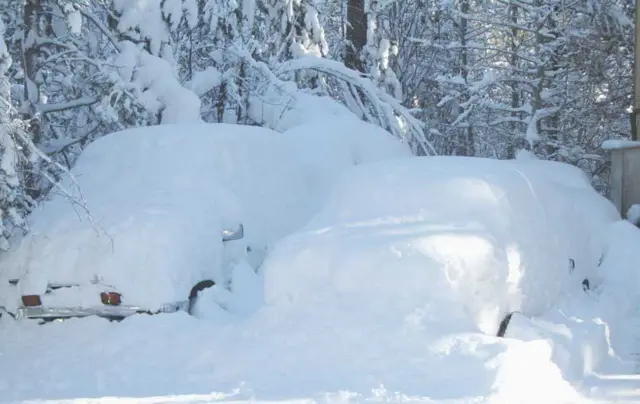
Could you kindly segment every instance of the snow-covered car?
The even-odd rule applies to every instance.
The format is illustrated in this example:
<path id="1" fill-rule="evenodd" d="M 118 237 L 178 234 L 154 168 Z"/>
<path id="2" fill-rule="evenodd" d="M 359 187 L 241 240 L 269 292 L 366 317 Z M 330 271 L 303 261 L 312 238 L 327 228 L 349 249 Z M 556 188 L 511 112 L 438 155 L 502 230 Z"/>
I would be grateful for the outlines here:
<path id="1" fill-rule="evenodd" d="M 83 151 L 72 171 L 73 178 L 67 178 L 51 191 L 51 196 L 29 216 L 30 232 L 14 245 L 14 249 L 0 256 L 0 308 L 18 318 L 52 319 L 95 315 L 120 319 L 135 313 L 157 313 L 184 310 L 191 312 L 201 290 L 215 285 L 231 290 L 232 271 L 239 264 L 257 269 L 270 237 L 289 230 L 274 210 L 276 206 L 295 215 L 307 190 L 307 179 L 288 149 L 288 144 L 278 133 L 257 127 L 217 124 L 191 125 L 167 125 L 129 130 L 108 135 L 94 142 Z"/>
<path id="2" fill-rule="evenodd" d="M 569 292 L 582 293 L 583 281 L 595 275 L 607 238 L 605 230 L 620 217 L 612 204 L 594 190 L 582 170 L 566 164 L 534 160 L 501 161 L 481 158 L 446 157 L 423 157 L 373 163 L 353 168 L 342 177 L 325 206 L 303 230 L 282 240 L 271 252 L 263 266 L 267 304 L 357 307 L 363 318 L 368 312 L 374 317 L 390 314 L 396 319 L 429 318 L 429 328 L 445 334 L 450 331 L 482 332 L 490 335 L 505 334 L 499 325 L 515 311 L 533 317 L 545 313 Z"/>

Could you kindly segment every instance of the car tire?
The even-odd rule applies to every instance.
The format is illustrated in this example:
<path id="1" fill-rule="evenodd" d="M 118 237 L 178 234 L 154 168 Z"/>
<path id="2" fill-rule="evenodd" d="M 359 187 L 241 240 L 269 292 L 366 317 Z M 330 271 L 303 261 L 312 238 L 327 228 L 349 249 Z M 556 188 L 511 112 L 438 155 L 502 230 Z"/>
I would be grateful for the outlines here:
<path id="1" fill-rule="evenodd" d="M 211 280 L 203 280 L 194 285 L 191 290 L 189 294 L 188 303 L 188 309 L 187 311 L 189 315 L 193 315 L 193 311 L 196 305 L 199 293 L 203 290 L 207 289 L 214 286 L 215 282 Z"/>
<path id="2" fill-rule="evenodd" d="M 500 324 L 499 327 L 497 334 L 498 337 L 503 338 L 505 337 L 507 329 L 511 321 L 513 315 L 517 313 L 522 314 L 518 311 L 514 311 L 509 313 L 508 313 L 503 319 Z"/>

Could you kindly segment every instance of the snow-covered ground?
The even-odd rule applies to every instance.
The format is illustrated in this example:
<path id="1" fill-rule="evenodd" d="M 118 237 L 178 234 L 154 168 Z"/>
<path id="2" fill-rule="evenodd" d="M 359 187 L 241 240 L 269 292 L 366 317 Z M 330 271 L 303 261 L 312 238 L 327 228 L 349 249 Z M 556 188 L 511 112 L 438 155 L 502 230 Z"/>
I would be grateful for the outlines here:
<path id="1" fill-rule="evenodd" d="M 140 315 L 112 323 L 100 318 L 75 319 L 43 325 L 4 316 L 0 320 L 0 402 L 111 402 L 158 403 L 267 402 L 308 403 L 409 402 L 448 404 L 540 404 L 599 403 L 638 399 L 634 378 L 600 374 L 632 373 L 634 364 L 625 362 L 635 350 L 640 283 L 633 254 L 640 240 L 640 230 L 620 219 L 612 206 L 592 189 L 578 168 L 533 160 L 500 161 L 465 158 L 411 158 L 403 145 L 379 135 L 377 144 L 360 135 L 371 128 L 348 121 L 342 136 L 313 136 L 319 125 L 290 125 L 282 136 L 316 191 L 306 205 L 308 218 L 290 213 L 291 205 L 278 206 L 275 188 L 268 218 L 277 224 L 276 241 L 257 274 L 245 265 L 233 273 L 233 294 L 216 287 L 205 291 L 196 317 L 181 313 L 154 316 Z M 505 315 L 515 311 L 504 339 L 495 336 Z M 230 311 L 224 311 L 214 302 L 223 300 Z M 286 227 L 292 234 L 282 237 Z"/>

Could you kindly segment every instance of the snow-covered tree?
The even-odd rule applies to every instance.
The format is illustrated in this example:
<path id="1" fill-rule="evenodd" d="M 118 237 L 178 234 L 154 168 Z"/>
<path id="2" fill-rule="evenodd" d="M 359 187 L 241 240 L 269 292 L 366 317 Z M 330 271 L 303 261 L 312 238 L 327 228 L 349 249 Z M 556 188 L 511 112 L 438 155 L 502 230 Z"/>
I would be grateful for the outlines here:
<path id="1" fill-rule="evenodd" d="M 25 134 L 20 134 L 21 126 L 16 117 L 16 111 L 12 104 L 10 84 L 8 80 L 7 75 L 12 64 L 12 59 L 8 52 L 4 39 L 5 30 L 2 15 L 0 15 L 0 249 L 7 249 L 9 245 L 9 239 L 12 232 L 12 228 L 24 226 L 23 216 L 28 209 L 26 197 L 23 193 L 21 180 L 18 174 L 22 151 L 18 146 L 17 138 Z"/>
<path id="2" fill-rule="evenodd" d="M 628 138 L 631 83 L 634 3 L 629 0 L 593 0 L 586 3 L 568 3 L 557 0 L 518 1 L 440 0 L 156 0 L 0 0 L 0 15 L 5 24 L 2 73 L 2 162 L 15 162 L 15 172 L 7 171 L 4 192 L 3 218 L 9 217 L 9 204 L 21 215 L 32 201 L 44 195 L 52 180 L 62 173 L 56 162 L 70 168 L 81 149 L 95 138 L 122 128 L 162 123 L 204 121 L 264 125 L 277 128 L 277 117 L 263 113 L 270 104 L 288 108 L 301 92 L 330 97 L 348 107 L 358 117 L 381 126 L 410 144 L 416 154 L 458 154 L 512 159 L 523 148 L 542 158 L 563 161 L 578 165 L 594 176 L 594 183 L 604 184 L 608 164 L 599 147 L 604 138 Z M 21 153 L 10 155 L 9 138 Z M 30 142 L 34 148 L 25 147 L 21 142 Z"/>
<path id="3" fill-rule="evenodd" d="M 200 100 L 194 92 L 184 87 L 180 82 L 171 42 L 172 30 L 181 26 L 183 19 L 189 22 L 191 28 L 194 24 L 197 5 L 194 0 L 164 0 L 159 3 L 142 0 L 113 0 L 113 13 L 110 22 L 120 38 L 118 45 L 118 52 L 112 60 L 121 81 L 119 85 L 127 89 L 154 119 L 148 119 L 152 123 L 172 123 L 200 121 Z"/>

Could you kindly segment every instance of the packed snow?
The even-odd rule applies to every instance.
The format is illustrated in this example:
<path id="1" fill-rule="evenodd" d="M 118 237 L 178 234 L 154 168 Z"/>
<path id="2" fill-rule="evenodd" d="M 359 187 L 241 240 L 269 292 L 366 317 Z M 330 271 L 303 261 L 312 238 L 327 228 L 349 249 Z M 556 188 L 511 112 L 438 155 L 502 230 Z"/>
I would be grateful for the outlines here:
<path id="1" fill-rule="evenodd" d="M 182 313 L 158 316 L 134 316 L 116 324 L 97 318 L 75 319 L 43 326 L 3 316 L 0 320 L 0 402 L 22 402 L 32 400 L 82 402 L 111 396 L 114 402 L 290 402 L 329 403 L 388 402 L 526 404 L 594 403 L 602 397 L 579 386 L 597 371 L 624 368 L 618 353 L 631 345 L 626 319 L 638 303 L 639 275 L 634 271 L 631 246 L 640 242 L 640 230 L 620 218 L 613 206 L 594 191 L 577 168 L 529 159 L 505 161 L 455 157 L 404 158 L 406 148 L 391 144 L 380 132 L 380 148 L 368 151 L 360 147 L 359 138 L 318 140 L 299 126 L 299 133 L 291 126 L 280 135 L 266 131 L 241 130 L 237 138 L 220 133 L 226 147 L 236 141 L 244 147 L 266 147 L 260 137 L 274 137 L 293 158 L 282 152 L 273 167 L 263 162 L 249 170 L 222 150 L 206 153 L 231 163 L 240 171 L 198 174 L 222 182 L 225 174 L 259 187 L 253 171 L 260 171 L 260 182 L 279 172 L 278 165 L 294 164 L 298 171 L 277 182 L 263 183 L 264 194 L 244 184 L 226 183 L 247 221 L 248 240 L 258 239 L 259 227 L 274 244 L 258 272 L 244 265 L 232 274 L 234 291 L 209 288 L 195 318 Z M 496 336 L 502 318 L 515 310 L 504 339 Z M 175 151 L 173 158 L 185 149 L 160 135 L 155 141 Z M 51 221 L 44 209 L 32 217 L 33 224 Z M 95 184 L 120 189 L 113 175 Z M 137 249 L 155 241 L 148 232 L 145 239 L 136 239 Z M 326 145 L 304 149 L 304 136 L 310 136 L 308 144 Z M 119 165 L 126 166 L 126 155 L 115 154 Z M 332 148 L 340 149 L 335 161 L 330 157 Z M 153 249 L 163 256 L 170 249 Z M 156 200 L 141 198 L 140 205 Z M 117 142 L 121 135 L 103 142 Z"/>

